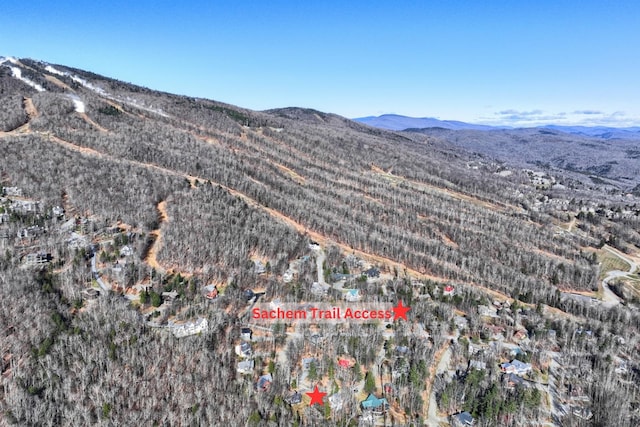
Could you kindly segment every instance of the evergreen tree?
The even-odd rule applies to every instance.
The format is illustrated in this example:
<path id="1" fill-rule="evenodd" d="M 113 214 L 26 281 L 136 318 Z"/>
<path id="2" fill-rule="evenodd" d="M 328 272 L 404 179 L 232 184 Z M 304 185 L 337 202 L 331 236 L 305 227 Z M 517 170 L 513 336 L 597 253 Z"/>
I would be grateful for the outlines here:
<path id="1" fill-rule="evenodd" d="M 374 376 L 371 371 L 367 371 L 366 375 L 365 376 L 365 380 L 364 391 L 368 394 L 373 393 L 376 389 L 375 379 Z"/>

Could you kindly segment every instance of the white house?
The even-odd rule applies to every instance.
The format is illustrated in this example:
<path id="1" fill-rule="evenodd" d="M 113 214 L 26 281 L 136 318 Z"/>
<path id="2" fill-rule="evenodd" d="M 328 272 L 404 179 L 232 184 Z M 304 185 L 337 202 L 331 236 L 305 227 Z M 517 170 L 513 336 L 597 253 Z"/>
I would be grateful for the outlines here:
<path id="1" fill-rule="evenodd" d="M 172 327 L 172 331 L 175 336 L 179 338 L 184 337 L 191 335 L 195 335 L 208 330 L 208 319 L 202 318 L 197 321 L 183 324 Z"/>
<path id="2" fill-rule="evenodd" d="M 344 299 L 349 302 L 356 302 L 360 300 L 361 296 L 358 289 L 350 289 L 348 290 L 347 290 L 344 296 Z"/>
<path id="3" fill-rule="evenodd" d="M 120 256 L 124 257 L 128 257 L 133 255 L 133 249 L 130 247 L 126 245 L 120 249 Z"/>

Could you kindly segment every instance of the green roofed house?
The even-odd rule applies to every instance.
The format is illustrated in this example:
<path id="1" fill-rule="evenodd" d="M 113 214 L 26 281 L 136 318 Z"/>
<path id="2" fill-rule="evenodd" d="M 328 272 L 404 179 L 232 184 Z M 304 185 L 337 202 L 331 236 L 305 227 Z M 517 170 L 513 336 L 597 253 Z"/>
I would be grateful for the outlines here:
<path id="1" fill-rule="evenodd" d="M 377 398 L 374 394 L 370 394 L 365 400 L 361 402 L 361 407 L 363 410 L 381 414 L 383 413 L 388 409 L 389 405 L 386 398 Z"/>

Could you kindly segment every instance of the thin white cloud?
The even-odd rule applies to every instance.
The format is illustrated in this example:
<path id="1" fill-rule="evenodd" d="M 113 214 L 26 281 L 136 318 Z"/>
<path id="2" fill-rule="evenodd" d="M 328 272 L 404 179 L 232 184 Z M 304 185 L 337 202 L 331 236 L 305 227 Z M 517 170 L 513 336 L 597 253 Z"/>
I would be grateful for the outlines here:
<path id="1" fill-rule="evenodd" d="M 512 116 L 520 116 L 524 117 L 529 116 L 536 116 L 542 114 L 543 112 L 542 110 L 520 111 L 512 109 L 507 109 L 509 110 L 504 110 L 496 113 L 497 115 Z"/>
<path id="2" fill-rule="evenodd" d="M 605 114 L 601 111 L 597 110 L 577 110 L 573 112 L 573 114 L 584 115 L 600 115 Z"/>
<path id="3" fill-rule="evenodd" d="M 541 110 L 537 110 L 521 111 L 513 109 L 506 109 L 493 113 L 492 115 L 480 117 L 477 121 L 477 123 L 499 126 L 522 127 L 532 127 L 550 125 L 577 126 L 596 126 L 619 127 L 627 127 L 640 126 L 640 117 L 635 116 L 631 116 L 622 111 L 616 111 L 612 113 L 607 113 L 599 110 L 587 109 L 576 110 L 569 112 L 548 112 Z"/>

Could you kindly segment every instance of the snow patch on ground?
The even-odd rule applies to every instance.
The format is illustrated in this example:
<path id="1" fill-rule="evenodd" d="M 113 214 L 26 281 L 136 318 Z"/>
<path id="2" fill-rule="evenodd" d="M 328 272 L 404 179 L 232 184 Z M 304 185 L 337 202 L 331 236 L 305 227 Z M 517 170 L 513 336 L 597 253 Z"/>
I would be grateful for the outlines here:
<path id="1" fill-rule="evenodd" d="M 17 59 L 13 57 L 9 56 L 5 57 L 4 56 L 0 56 L 0 65 L 4 64 L 5 62 L 9 62 L 15 65 L 20 65 Z"/>
<path id="2" fill-rule="evenodd" d="M 12 71 L 13 77 L 14 77 L 22 81 L 35 89 L 39 92 L 44 92 L 45 90 L 42 86 L 34 82 L 29 79 L 22 76 L 22 71 L 20 68 L 16 67 L 9 67 Z M 14 62 L 10 59 L 9 60 L 10 62 Z"/>
<path id="3" fill-rule="evenodd" d="M 50 73 L 61 76 L 66 76 L 88 89 L 102 96 L 113 99 L 105 90 L 97 86 L 92 84 L 85 80 L 75 75 L 68 72 L 63 72 L 55 68 L 50 65 L 46 65 L 45 70 Z"/>
<path id="4" fill-rule="evenodd" d="M 18 65 L 18 62 L 16 58 L 11 56 L 10 56 L 2 58 L 4 59 L 2 60 L 4 61 L 0 61 L 0 63 L 5 62 L 7 61 L 12 63 L 16 65 Z"/>
<path id="5" fill-rule="evenodd" d="M 86 88 L 102 96 L 109 97 L 111 96 L 103 89 L 90 83 L 83 79 L 77 76 L 73 75 L 69 75 L 72 80 L 78 83 L 79 83 Z"/>
<path id="6" fill-rule="evenodd" d="M 142 110 L 157 114 L 163 117 L 169 117 L 169 115 L 165 114 L 162 110 L 153 108 L 152 106 L 150 107 L 146 106 L 135 99 L 130 97 L 128 97 L 124 100 L 120 100 L 120 102 L 122 102 Z"/>
<path id="7" fill-rule="evenodd" d="M 66 74 L 56 69 L 49 65 L 48 64 L 45 68 L 46 71 L 52 74 L 55 74 L 61 76 L 65 76 Z"/>
<path id="8" fill-rule="evenodd" d="M 71 79 L 80 84 L 86 88 L 106 98 L 119 102 L 127 104 L 139 109 L 160 115 L 164 117 L 170 117 L 160 110 L 145 106 L 135 99 L 128 97 L 125 99 L 121 99 L 110 94 L 103 89 L 75 75 L 71 74 L 67 74 Z"/>
<path id="9" fill-rule="evenodd" d="M 163 117 L 171 117 L 160 109 L 148 106 L 136 99 L 129 97 L 122 99 L 112 95 L 99 86 L 95 85 L 76 75 L 63 71 L 59 70 L 47 64 L 44 68 L 48 73 L 60 76 L 65 76 L 70 78 L 84 87 L 103 97 L 132 106 L 139 109 L 159 115 Z M 27 78 L 22 76 L 22 71 L 19 67 L 19 61 L 13 57 L 6 57 L 0 56 L 0 66 L 8 62 L 17 66 L 4 65 L 11 69 L 13 76 L 40 92 L 46 91 L 42 86 L 34 82 Z M 75 95 L 70 95 L 70 99 L 74 102 L 75 111 L 79 113 L 86 113 L 86 105 L 80 98 Z"/>
<path id="10" fill-rule="evenodd" d="M 75 109 L 76 112 L 80 113 L 84 113 L 86 112 L 86 108 L 84 103 L 78 96 L 74 95 L 69 95 L 69 98 L 73 101 Z"/>

